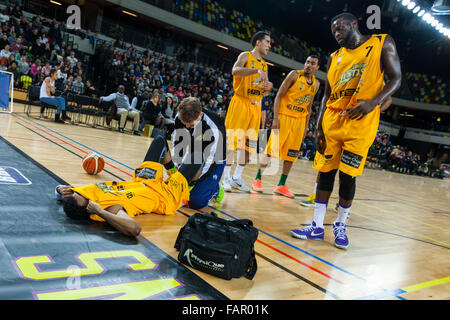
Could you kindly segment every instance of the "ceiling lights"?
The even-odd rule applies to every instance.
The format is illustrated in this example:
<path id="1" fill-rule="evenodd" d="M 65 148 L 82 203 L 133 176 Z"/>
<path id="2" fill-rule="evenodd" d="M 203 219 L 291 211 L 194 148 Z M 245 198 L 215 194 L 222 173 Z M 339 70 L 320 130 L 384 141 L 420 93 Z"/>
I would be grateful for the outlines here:
<path id="1" fill-rule="evenodd" d="M 445 26 L 437 19 L 424 9 L 422 8 L 413 1 L 407 0 L 397 0 L 397 2 L 401 2 L 401 4 L 405 7 L 410 10 L 419 17 L 420 17 L 427 23 L 433 27 L 438 31 L 443 34 L 449 38 L 450 38 L 450 29 Z"/>

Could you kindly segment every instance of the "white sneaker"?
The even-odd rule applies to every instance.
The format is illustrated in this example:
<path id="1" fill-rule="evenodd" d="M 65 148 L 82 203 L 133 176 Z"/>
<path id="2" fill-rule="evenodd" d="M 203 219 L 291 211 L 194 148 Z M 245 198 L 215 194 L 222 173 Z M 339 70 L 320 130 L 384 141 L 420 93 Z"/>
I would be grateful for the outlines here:
<path id="1" fill-rule="evenodd" d="M 230 182 L 231 179 L 224 177 L 223 181 L 222 182 L 222 189 L 226 192 L 231 192 L 232 190 L 232 188 Z"/>
<path id="2" fill-rule="evenodd" d="M 244 192 L 250 192 L 250 190 L 245 184 L 245 183 L 241 177 L 236 180 L 232 177 L 230 183 L 231 187 L 232 187 Z"/>

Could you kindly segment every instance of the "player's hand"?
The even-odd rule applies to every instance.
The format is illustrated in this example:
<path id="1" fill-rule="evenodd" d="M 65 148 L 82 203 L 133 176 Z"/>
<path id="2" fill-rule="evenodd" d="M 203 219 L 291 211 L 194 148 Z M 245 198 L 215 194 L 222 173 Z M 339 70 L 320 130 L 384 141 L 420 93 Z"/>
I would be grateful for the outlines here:
<path id="1" fill-rule="evenodd" d="M 263 82 L 261 83 L 266 84 L 268 81 L 269 83 L 268 76 L 267 72 L 262 71 L 264 70 L 258 69 L 258 73 L 260 77 L 260 82 Z"/>
<path id="2" fill-rule="evenodd" d="M 269 81 L 268 81 L 264 83 L 263 84 L 262 89 L 267 92 L 272 90 L 273 88 L 273 83 Z"/>
<path id="3" fill-rule="evenodd" d="M 377 102 L 371 99 L 372 100 L 358 100 L 359 104 L 355 106 L 356 107 L 350 109 L 346 112 L 349 118 L 350 119 L 355 120 L 353 119 L 359 120 L 363 119 L 367 114 L 374 110 L 374 109 L 377 105 Z"/>
<path id="4" fill-rule="evenodd" d="M 278 118 L 274 118 L 272 124 L 272 130 L 280 129 L 280 122 Z"/>
<path id="5" fill-rule="evenodd" d="M 102 210 L 101 206 L 98 204 L 90 200 L 86 208 L 87 212 L 93 214 L 97 214 L 101 212 Z"/>
<path id="6" fill-rule="evenodd" d="M 99 99 L 100 103 L 103 102 L 103 97 L 100 97 Z"/>
<path id="7" fill-rule="evenodd" d="M 68 185 L 66 186 L 61 186 L 57 188 L 57 192 L 63 196 L 63 197 L 67 198 L 73 195 L 74 193 L 74 191 L 70 189 L 74 187 Z"/>
<path id="8" fill-rule="evenodd" d="M 316 143 L 317 151 L 321 154 L 323 155 L 325 151 L 326 147 L 326 142 L 324 134 L 322 129 L 320 127 L 316 132 Z"/>

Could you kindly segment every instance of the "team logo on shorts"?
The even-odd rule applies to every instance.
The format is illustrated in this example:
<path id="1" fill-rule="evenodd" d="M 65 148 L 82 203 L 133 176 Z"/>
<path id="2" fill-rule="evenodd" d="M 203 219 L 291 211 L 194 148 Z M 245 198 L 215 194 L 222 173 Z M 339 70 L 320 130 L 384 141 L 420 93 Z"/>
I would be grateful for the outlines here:
<path id="1" fill-rule="evenodd" d="M 153 169 L 146 167 L 138 169 L 135 170 L 135 174 L 136 178 L 151 179 L 155 179 L 157 171 Z"/>
<path id="2" fill-rule="evenodd" d="M 27 178 L 18 170 L 16 168 L 4 166 L 0 166 L 0 184 L 24 185 L 29 185 L 33 183 Z"/>
<path id="3" fill-rule="evenodd" d="M 288 158 L 289 157 L 293 157 L 297 158 L 299 154 L 299 150 L 297 150 L 289 149 L 287 153 Z"/>
<path id="4" fill-rule="evenodd" d="M 359 168 L 363 157 L 354 153 L 344 150 L 343 153 L 341 160 L 341 162 L 355 168 Z"/>

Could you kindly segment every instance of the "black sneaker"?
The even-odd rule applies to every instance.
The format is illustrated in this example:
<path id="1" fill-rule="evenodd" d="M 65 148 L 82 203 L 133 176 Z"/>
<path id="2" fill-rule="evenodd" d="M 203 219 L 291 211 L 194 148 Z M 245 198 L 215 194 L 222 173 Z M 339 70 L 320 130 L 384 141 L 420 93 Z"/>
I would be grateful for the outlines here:
<path id="1" fill-rule="evenodd" d="M 119 127 L 119 132 L 122 133 L 124 133 L 124 129 L 120 128 Z"/>
<path id="2" fill-rule="evenodd" d="M 133 131 L 133 135 L 141 136 L 141 133 L 138 131 Z"/>

